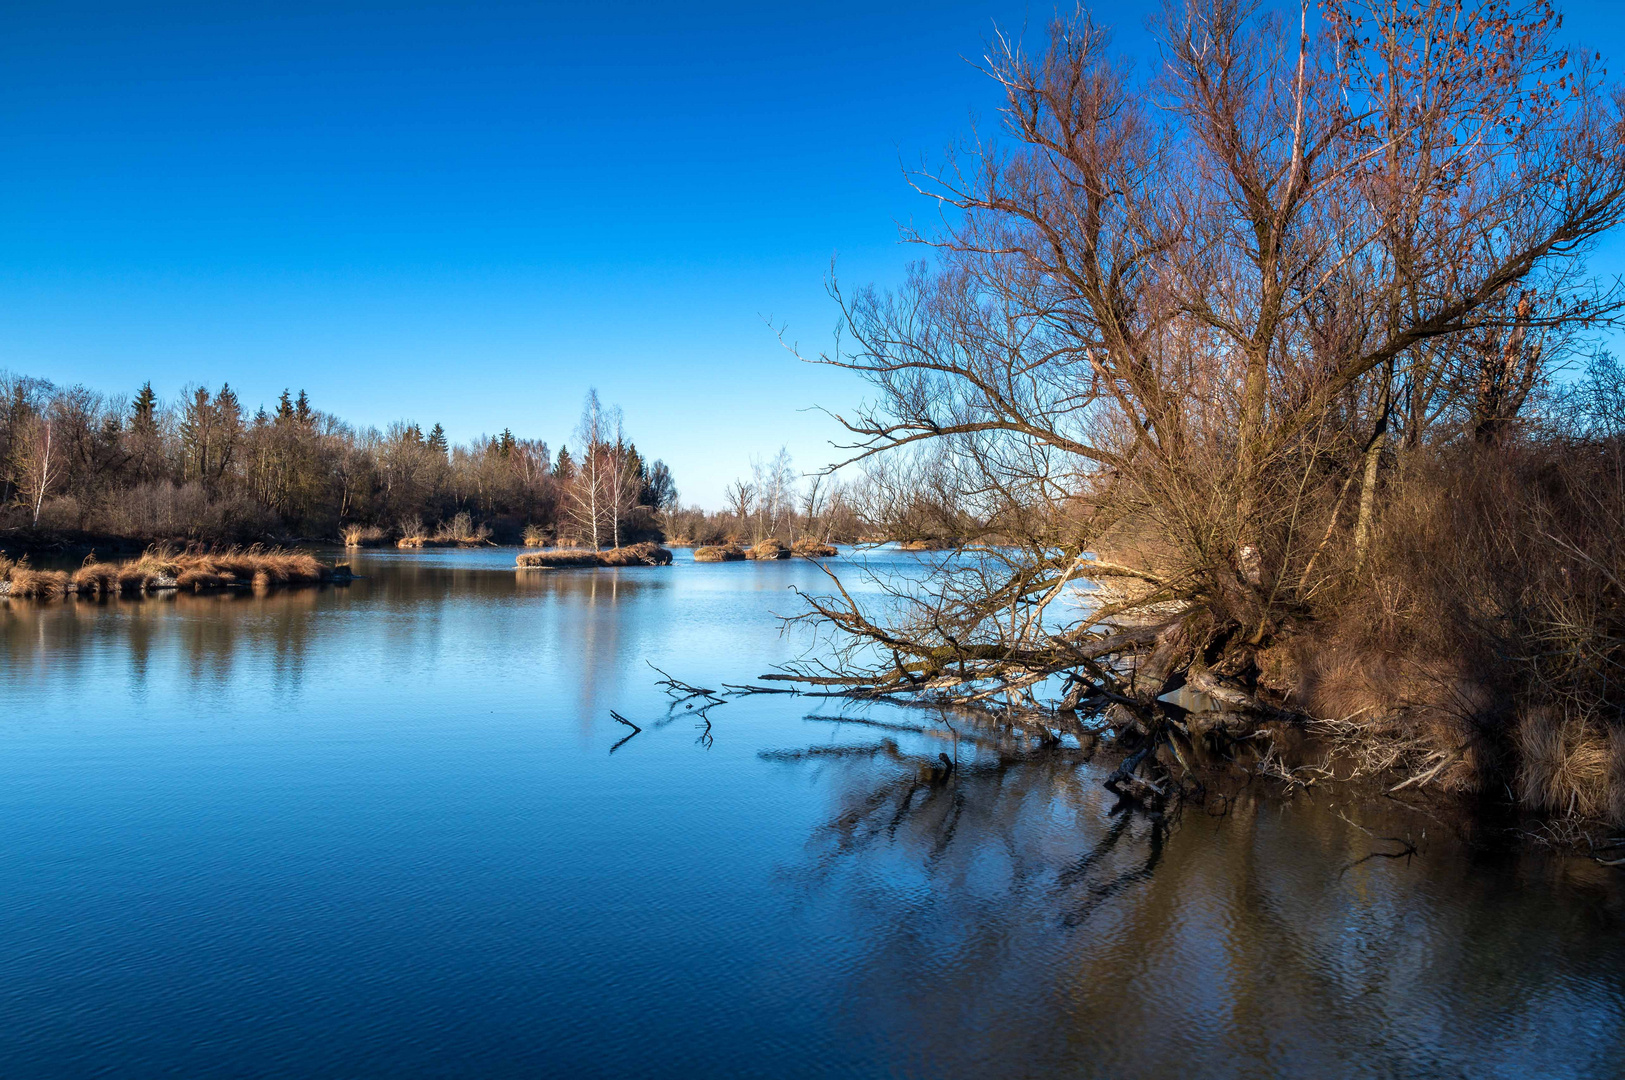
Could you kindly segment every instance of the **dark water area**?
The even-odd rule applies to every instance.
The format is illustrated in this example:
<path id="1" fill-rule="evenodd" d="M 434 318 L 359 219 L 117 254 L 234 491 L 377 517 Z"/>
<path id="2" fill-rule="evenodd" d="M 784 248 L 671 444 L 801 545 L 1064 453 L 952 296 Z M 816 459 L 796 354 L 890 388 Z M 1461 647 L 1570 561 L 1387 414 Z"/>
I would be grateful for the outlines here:
<path id="1" fill-rule="evenodd" d="M 176 597 L 138 602 L 0 603 L 0 1076 L 1145 1077 L 1600 1077 L 1625 1075 L 1625 891 L 1620 873 L 1579 858 L 1474 852 L 1435 819 L 1325 791 L 1285 799 L 1245 794 L 1221 817 L 1193 808 L 1166 823 L 1119 811 L 1099 783 L 1109 766 L 1068 748 L 1048 755 L 1012 754 L 1010 738 L 917 710 L 787 696 L 744 697 L 709 711 L 710 729 L 662 694 L 648 663 L 704 686 L 749 681 L 807 646 L 777 624 L 824 575 L 804 562 L 695 566 L 684 551 L 673 568 L 515 573 L 512 550 L 361 554 L 354 586 L 256 596 Z M 946 783 L 923 783 L 916 764 L 956 753 L 961 767 Z"/>

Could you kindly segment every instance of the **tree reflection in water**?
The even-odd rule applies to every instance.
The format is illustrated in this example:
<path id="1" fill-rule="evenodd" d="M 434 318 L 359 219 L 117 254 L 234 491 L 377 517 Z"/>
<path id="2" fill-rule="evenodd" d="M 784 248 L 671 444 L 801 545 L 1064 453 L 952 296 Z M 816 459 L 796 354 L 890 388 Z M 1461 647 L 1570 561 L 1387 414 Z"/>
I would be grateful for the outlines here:
<path id="1" fill-rule="evenodd" d="M 1394 805 L 1379 809 L 1335 791 L 1282 799 L 1256 788 L 1162 817 L 1125 807 L 1099 785 L 1107 770 L 1093 761 L 1093 745 L 1054 745 L 965 716 L 808 716 L 836 736 L 825 744 L 762 755 L 816 772 L 834 804 L 792 875 L 810 907 L 826 906 L 848 920 L 854 949 L 846 991 L 855 1030 L 902 1024 L 930 1034 L 934 1058 L 903 1070 L 923 1075 L 991 1075 L 1020 1060 L 1024 1074 L 1175 1075 L 1199 1064 L 1201 1075 L 1610 1075 L 1625 1055 L 1625 889 L 1594 865 L 1532 852 L 1492 855 L 1465 845 L 1439 822 Z M 1417 858 L 1359 860 L 1384 845 L 1372 835 L 1414 838 Z M 959 764 L 946 778 L 931 770 L 937 751 L 955 754 Z"/>

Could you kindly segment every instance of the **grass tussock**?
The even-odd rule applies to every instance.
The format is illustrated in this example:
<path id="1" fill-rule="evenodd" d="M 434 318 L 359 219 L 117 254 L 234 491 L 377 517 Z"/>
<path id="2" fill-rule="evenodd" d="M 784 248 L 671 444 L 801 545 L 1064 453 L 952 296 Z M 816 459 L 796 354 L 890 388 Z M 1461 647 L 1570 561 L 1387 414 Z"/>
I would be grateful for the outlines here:
<path id="1" fill-rule="evenodd" d="M 13 562 L 0 556 L 0 594 L 19 599 L 50 600 L 67 594 L 72 580 L 65 572 L 33 569 L 25 559 Z"/>
<path id="2" fill-rule="evenodd" d="M 743 561 L 746 557 L 746 551 L 737 545 L 729 544 L 727 545 L 709 545 L 696 548 L 693 555 L 695 562 L 709 563 L 714 562 Z"/>
<path id="3" fill-rule="evenodd" d="M 657 566 L 669 565 L 672 561 L 672 554 L 669 550 L 651 542 L 647 542 L 601 551 L 586 549 L 552 549 L 520 553 L 515 560 L 518 568 L 559 568 Z"/>
<path id="4" fill-rule="evenodd" d="M 804 537 L 795 541 L 791 548 L 792 554 L 799 557 L 810 558 L 823 558 L 834 557 L 838 555 L 838 550 L 832 545 Z"/>
<path id="5" fill-rule="evenodd" d="M 600 564 L 607 567 L 635 566 L 640 565 L 659 566 L 670 565 L 673 558 L 671 551 L 653 542 L 644 542 L 612 549 L 600 554 Z"/>
<path id="6" fill-rule="evenodd" d="M 345 525 L 341 532 L 341 537 L 345 546 L 351 548 L 377 547 L 383 544 L 387 537 L 385 530 L 377 526 L 366 526 L 358 524 Z"/>
<path id="7" fill-rule="evenodd" d="M 539 525 L 532 524 L 525 527 L 522 538 L 524 546 L 528 548 L 539 548 L 547 546 L 551 541 L 547 530 Z"/>
<path id="8" fill-rule="evenodd" d="M 207 592 L 233 588 L 271 589 L 350 580 L 348 566 L 329 566 L 308 553 L 277 548 L 229 548 L 215 553 L 155 546 L 133 560 L 121 563 L 88 562 L 71 576 L 64 572 L 34 570 L 23 563 L 6 567 L 4 594 L 19 598 L 46 599 L 71 593 L 92 599 L 120 596 L 141 596 L 151 592 L 172 589 L 191 592 Z"/>
<path id="9" fill-rule="evenodd" d="M 441 522 L 430 532 L 418 518 L 402 521 L 402 535 L 396 547 L 406 549 L 468 546 L 477 546 L 491 544 L 492 529 L 484 524 L 476 525 L 469 513 L 461 512 L 450 519 Z"/>
<path id="10" fill-rule="evenodd" d="M 773 560 L 790 558 L 791 549 L 781 541 L 775 538 L 768 538 L 757 543 L 745 551 L 745 558 L 753 560 Z"/>
<path id="11" fill-rule="evenodd" d="M 103 563 L 88 560 L 73 576 L 72 583 L 75 592 L 80 596 L 99 597 L 116 595 L 120 592 L 119 579 L 120 568 L 117 564 Z"/>
<path id="12" fill-rule="evenodd" d="M 540 551 L 524 552 L 517 556 L 516 565 L 522 568 L 552 568 L 595 567 L 600 565 L 598 553 L 589 549 L 549 549 Z"/>

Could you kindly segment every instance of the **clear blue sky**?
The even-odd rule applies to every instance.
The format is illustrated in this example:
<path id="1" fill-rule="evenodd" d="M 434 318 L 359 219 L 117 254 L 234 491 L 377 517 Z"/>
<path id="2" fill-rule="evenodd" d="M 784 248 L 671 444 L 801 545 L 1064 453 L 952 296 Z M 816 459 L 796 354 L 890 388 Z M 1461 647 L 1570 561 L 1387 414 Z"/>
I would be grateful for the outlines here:
<path id="1" fill-rule="evenodd" d="M 644 5 L 321 3 L 13 3 L 0 16 L 0 367 L 126 393 L 147 379 L 171 398 L 185 383 L 230 380 L 250 406 L 303 386 L 317 406 L 359 424 L 441 421 L 456 441 L 505 427 L 558 444 L 568 436 L 588 385 L 622 407 L 641 448 L 670 462 L 686 500 L 716 507 L 726 481 L 786 443 L 802 468 L 827 462 L 832 425 L 807 405 L 848 406 L 860 392 L 842 373 L 795 364 L 762 321 L 789 322 L 791 336 L 814 349 L 829 342 L 836 315 L 822 289 L 832 256 L 844 282 L 893 282 L 915 252 L 897 244 L 896 221 L 933 211 L 903 184 L 899 164 L 937 153 L 994 105 L 985 79 L 969 66 L 992 26 L 1046 22 L 1054 7 L 1006 2 Z M 1569 32 L 1621 60 L 1621 3 L 1570 5 Z M 1132 41 L 1153 5 L 1140 2 L 1096 7 Z"/>

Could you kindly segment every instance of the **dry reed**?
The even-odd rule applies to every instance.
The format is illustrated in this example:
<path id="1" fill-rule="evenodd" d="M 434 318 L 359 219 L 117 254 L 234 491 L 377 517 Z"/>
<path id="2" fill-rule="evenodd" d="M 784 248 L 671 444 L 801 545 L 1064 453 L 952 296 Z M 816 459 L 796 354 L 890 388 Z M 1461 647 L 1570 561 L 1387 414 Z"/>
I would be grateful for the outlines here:
<path id="1" fill-rule="evenodd" d="M 657 566 L 670 565 L 673 553 L 657 544 L 646 542 L 600 552 L 589 549 L 553 549 L 521 553 L 516 558 L 516 566 L 520 568 L 556 568 Z"/>
<path id="2" fill-rule="evenodd" d="M 341 534 L 345 547 L 356 548 L 378 546 L 386 540 L 386 532 L 379 526 L 365 526 L 353 523 L 341 529 Z"/>
<path id="3" fill-rule="evenodd" d="M 745 551 L 745 558 L 753 560 L 773 560 L 789 558 L 791 554 L 791 549 L 776 538 L 768 538 L 757 543 Z"/>
<path id="4" fill-rule="evenodd" d="M 308 553 L 276 548 L 230 548 L 218 552 L 180 551 L 157 545 L 133 560 L 120 564 L 88 562 L 71 576 L 63 571 L 37 571 L 22 563 L 8 567 L 3 594 L 18 598 L 46 599 L 71 593 L 93 599 L 115 595 L 140 596 L 153 591 L 168 589 L 203 593 L 229 588 L 271 588 L 350 580 L 348 566 L 329 566 Z"/>
<path id="5" fill-rule="evenodd" d="M 805 537 L 794 542 L 791 551 L 795 556 L 809 558 L 823 558 L 834 557 L 838 555 L 838 551 L 834 546 Z"/>
<path id="6" fill-rule="evenodd" d="M 594 567 L 600 565 L 598 552 L 586 549 L 550 549 L 539 551 L 521 553 L 516 559 L 516 565 L 521 568 L 549 568 Z"/>

